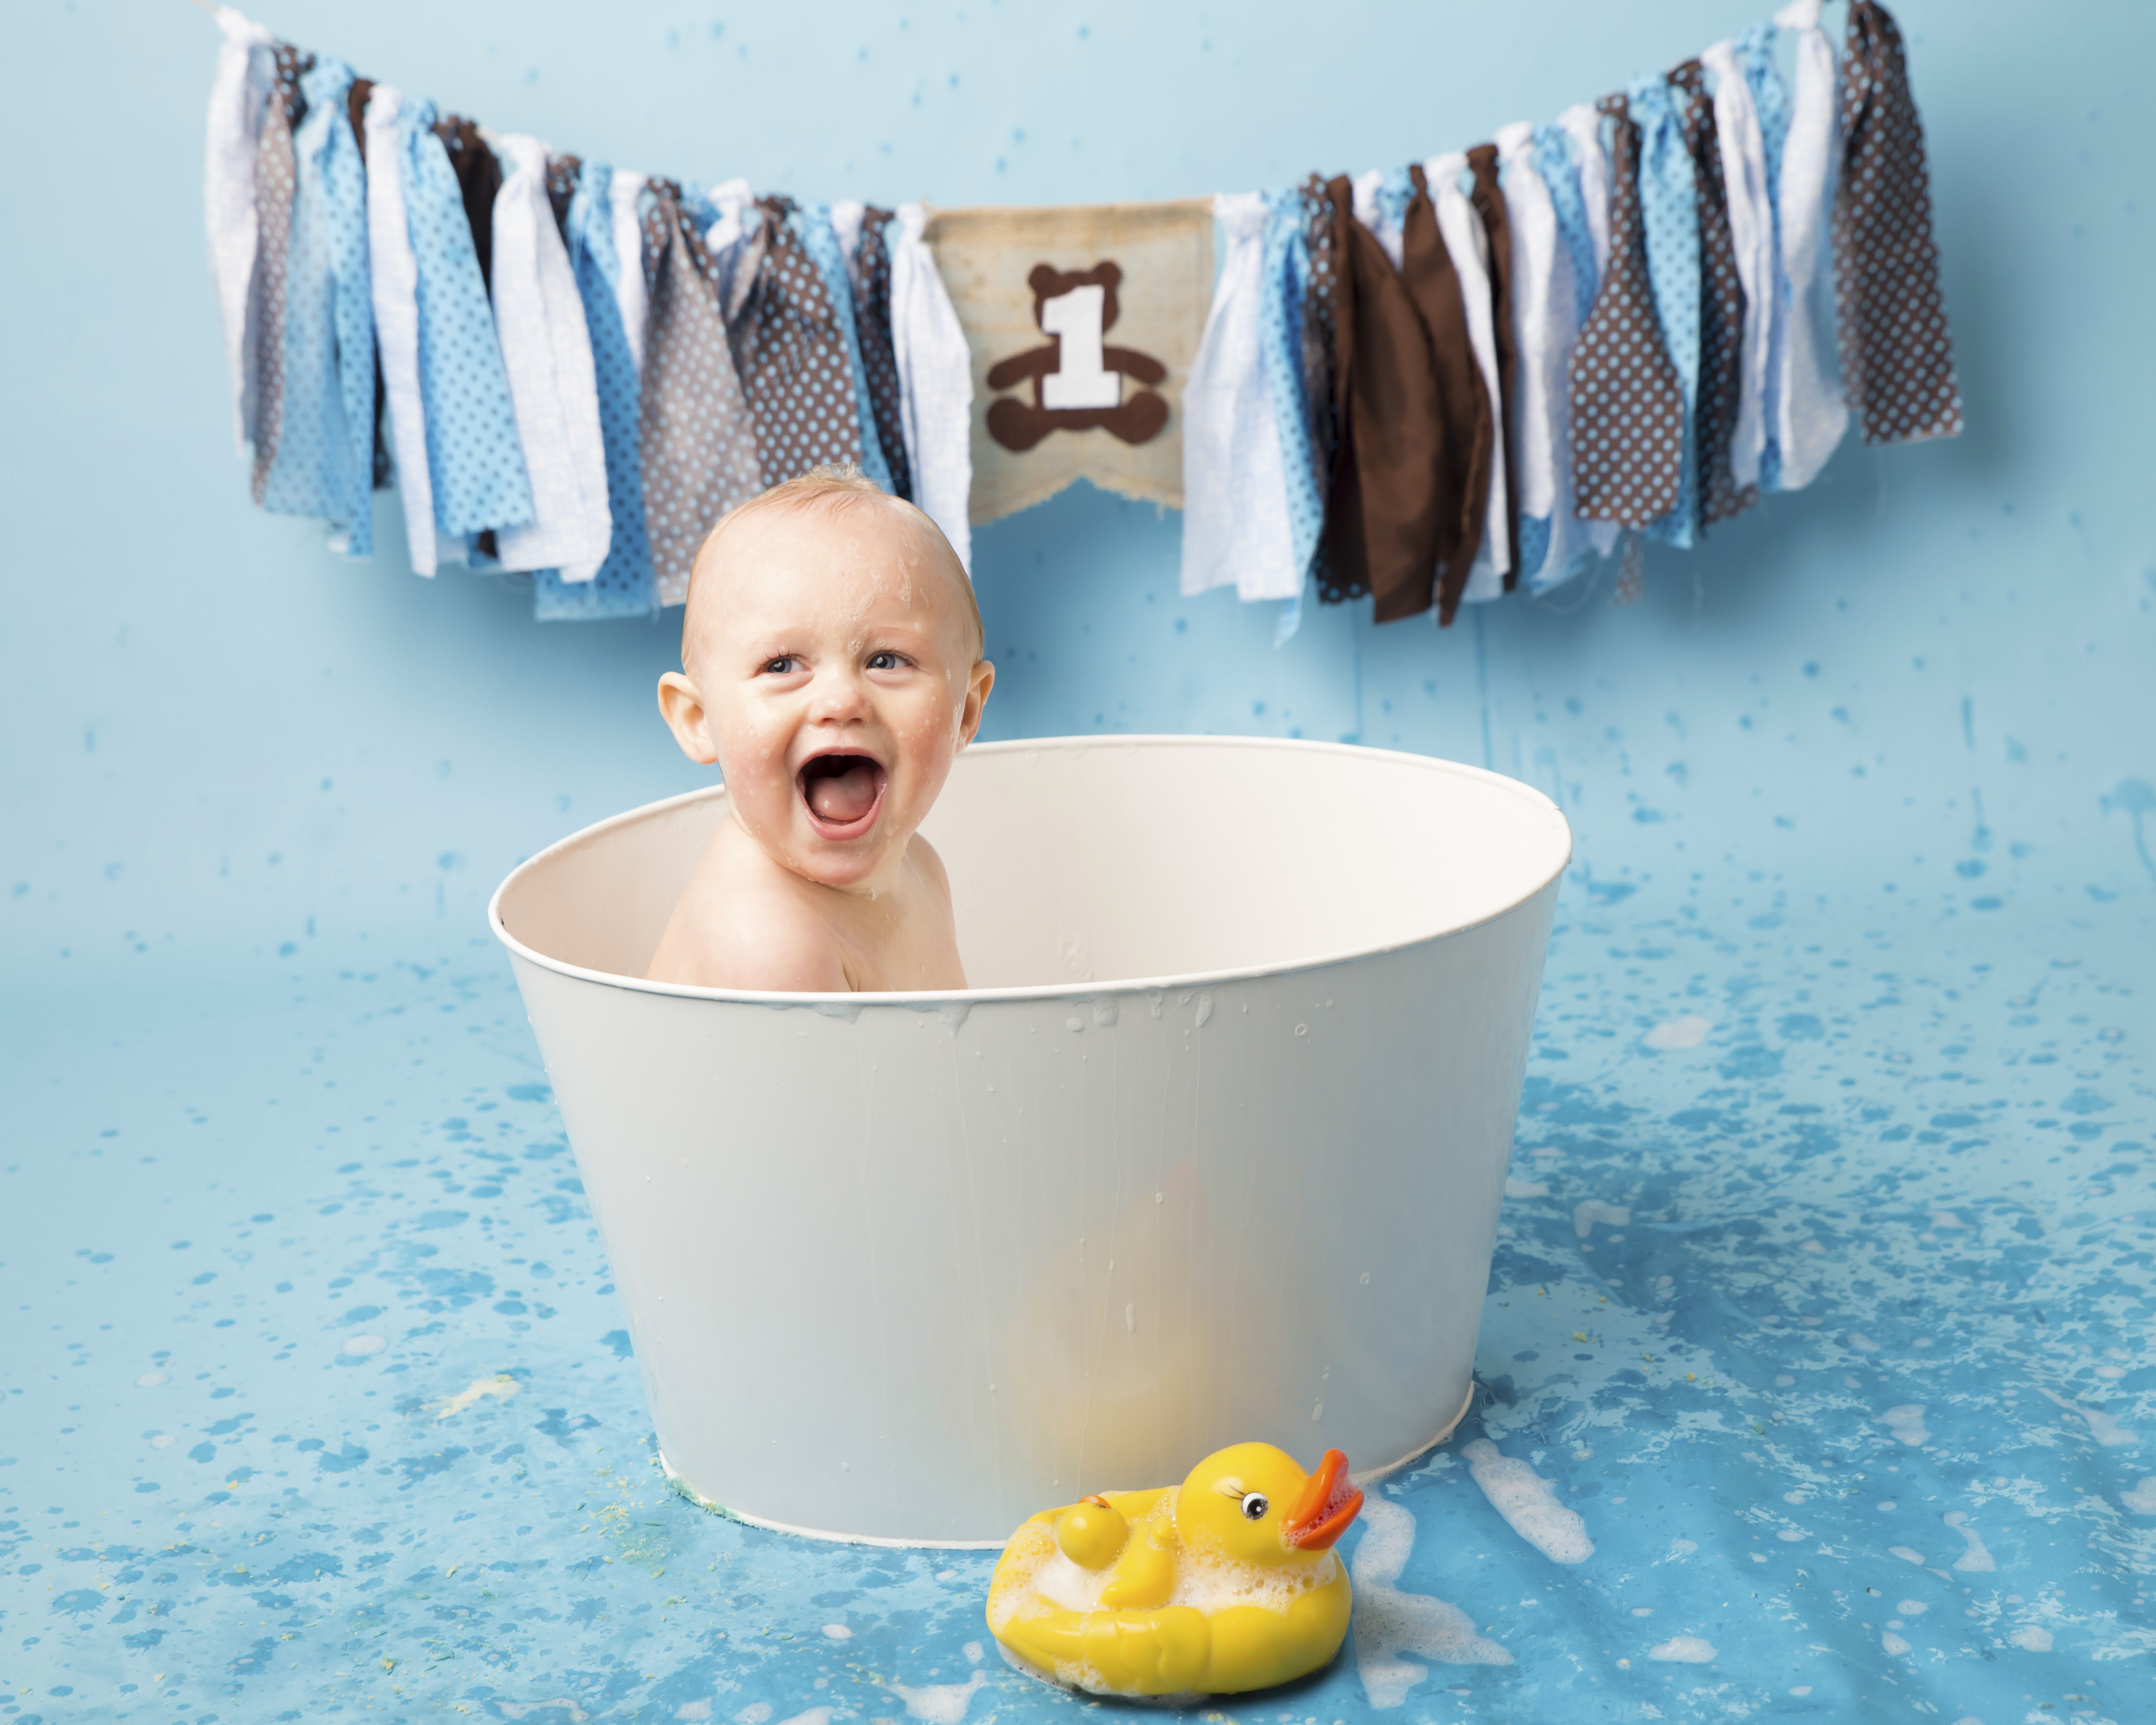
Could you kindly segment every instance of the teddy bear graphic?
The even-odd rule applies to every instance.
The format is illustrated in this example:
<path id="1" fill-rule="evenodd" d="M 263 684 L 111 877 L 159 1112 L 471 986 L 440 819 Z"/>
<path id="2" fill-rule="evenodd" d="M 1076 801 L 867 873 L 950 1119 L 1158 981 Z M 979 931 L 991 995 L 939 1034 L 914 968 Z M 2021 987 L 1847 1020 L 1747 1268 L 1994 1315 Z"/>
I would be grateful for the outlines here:
<path id="1" fill-rule="evenodd" d="M 1050 341 L 998 362 L 986 374 L 988 388 L 1004 391 L 1032 380 L 1031 401 L 1013 395 L 999 397 L 986 409 L 986 428 L 998 444 L 1016 453 L 1030 449 L 1053 431 L 1101 428 L 1129 445 L 1142 444 L 1157 435 L 1167 423 L 1170 409 L 1164 398 L 1149 388 L 1123 394 L 1122 378 L 1142 384 L 1161 384 L 1168 370 L 1157 358 L 1132 349 L 1102 344 L 1101 335 L 1116 321 L 1121 268 L 1114 261 L 1103 261 L 1084 271 L 1062 271 L 1044 262 L 1029 273 L 1036 323 Z"/>

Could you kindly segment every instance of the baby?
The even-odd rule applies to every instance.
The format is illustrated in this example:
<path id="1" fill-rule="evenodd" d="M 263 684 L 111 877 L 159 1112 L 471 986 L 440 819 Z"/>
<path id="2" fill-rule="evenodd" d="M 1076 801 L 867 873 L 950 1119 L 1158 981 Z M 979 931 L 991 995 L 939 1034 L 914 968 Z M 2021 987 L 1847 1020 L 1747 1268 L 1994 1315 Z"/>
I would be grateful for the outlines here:
<path id="1" fill-rule="evenodd" d="M 646 973 L 654 981 L 732 989 L 822 993 L 963 989 L 965 985 L 944 865 L 917 832 L 958 753 L 976 734 L 994 678 L 970 580 L 930 517 L 851 470 L 825 467 L 773 488 L 730 513 L 706 540 L 694 567 L 683 627 L 682 670 L 660 678 L 660 708 L 680 747 L 694 762 L 720 764 L 729 811 L 674 911 Z"/>

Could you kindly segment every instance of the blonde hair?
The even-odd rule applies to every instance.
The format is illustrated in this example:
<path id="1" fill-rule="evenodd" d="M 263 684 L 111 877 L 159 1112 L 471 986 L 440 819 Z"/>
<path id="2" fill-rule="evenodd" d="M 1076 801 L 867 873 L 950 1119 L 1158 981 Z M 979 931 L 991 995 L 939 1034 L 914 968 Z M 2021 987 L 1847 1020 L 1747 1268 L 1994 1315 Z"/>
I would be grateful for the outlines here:
<path id="1" fill-rule="evenodd" d="M 970 577 L 934 519 L 910 502 L 888 494 L 851 462 L 842 464 L 821 464 L 763 491 L 729 511 L 711 531 L 698 550 L 690 580 L 688 605 L 693 612 L 698 579 L 721 536 L 745 518 L 775 511 L 844 516 L 875 505 L 895 510 L 924 530 L 948 559 L 963 601 L 975 659 L 985 657 L 985 628 Z"/>

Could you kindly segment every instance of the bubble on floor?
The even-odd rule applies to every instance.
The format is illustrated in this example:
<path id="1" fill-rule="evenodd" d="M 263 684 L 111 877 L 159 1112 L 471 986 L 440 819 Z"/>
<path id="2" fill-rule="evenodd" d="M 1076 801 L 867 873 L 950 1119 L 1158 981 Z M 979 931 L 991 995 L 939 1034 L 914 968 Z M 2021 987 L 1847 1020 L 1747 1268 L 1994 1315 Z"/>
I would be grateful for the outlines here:
<path id="1" fill-rule="evenodd" d="M 427 1403 L 424 1407 L 436 1422 L 452 1418 L 489 1397 L 505 1401 L 517 1394 L 521 1388 L 518 1379 L 506 1373 L 498 1373 L 475 1379 L 456 1394 Z"/>
<path id="2" fill-rule="evenodd" d="M 381 1353 L 388 1346 L 386 1338 L 377 1335 L 364 1334 L 350 1338 L 342 1344 L 341 1353 L 359 1358 Z"/>
<path id="3" fill-rule="evenodd" d="M 1475 1481 L 1492 1506 L 1518 1535 L 1556 1563 L 1571 1564 L 1584 1562 L 1595 1550 L 1580 1516 L 1557 1502 L 1552 1483 L 1537 1475 L 1527 1461 L 1504 1456 L 1489 1439 L 1477 1439 L 1466 1446 L 1463 1452 Z"/>
<path id="4" fill-rule="evenodd" d="M 1706 1041 L 1713 1027 L 1712 1021 L 1697 1015 L 1685 1015 L 1657 1024 L 1646 1032 L 1643 1040 L 1645 1046 L 1656 1051 L 1686 1050 L 1697 1048 Z"/>
<path id="5" fill-rule="evenodd" d="M 1921 1446 L 1928 1441 L 1931 1435 L 1924 1424 L 1926 1404 L 1906 1404 L 1887 1409 L 1881 1417 L 1896 1439 L 1909 1446 Z"/>
<path id="6" fill-rule="evenodd" d="M 1598 1199 L 1589 1199 L 1575 1206 L 1573 1218 L 1576 1235 L 1582 1240 L 1589 1238 L 1594 1225 L 1599 1223 L 1613 1227 L 1622 1227 L 1629 1224 L 1630 1219 L 1629 1209 L 1625 1207 L 1611 1205 Z"/>
<path id="7" fill-rule="evenodd" d="M 2054 1640 L 2051 1631 L 2039 1625 L 2025 1625 L 2013 1631 L 2007 1639 L 2014 1645 L 2032 1652 L 2048 1652 L 2053 1650 Z"/>
<path id="8" fill-rule="evenodd" d="M 2121 1503 L 2131 1513 L 2144 1515 L 2156 1515 L 2156 1476 L 2148 1476 L 2141 1479 L 2136 1486 L 2121 1491 Z"/>
<path id="9" fill-rule="evenodd" d="M 2080 1415 L 2087 1424 L 2097 1442 L 2105 1447 L 2133 1445 L 2138 1442 L 2137 1434 L 2119 1425 L 2116 1418 L 2101 1409 L 2091 1408 L 2061 1395 L 2047 1387 L 2038 1385 L 2039 1392 L 2062 1409 Z"/>
<path id="10" fill-rule="evenodd" d="M 1915 1565 L 1922 1566 L 1924 1559 L 1922 1554 L 1907 1545 L 1897 1545 L 1888 1548 L 1889 1554 Z"/>
<path id="11" fill-rule="evenodd" d="M 1953 1564 L 1953 1569 L 1967 1573 L 1982 1573 L 1995 1571 L 1995 1562 L 1977 1532 L 1966 1525 L 1967 1512 L 1956 1510 L 1945 1512 L 1942 1517 L 1945 1524 L 1960 1532 L 1967 1543 L 1967 1549 Z"/>
<path id="12" fill-rule="evenodd" d="M 966 1683 L 909 1686 L 894 1682 L 890 1688 L 903 1700 L 908 1715 L 929 1725 L 958 1725 L 968 1709 L 973 1697 L 987 1681 L 984 1672 L 975 1671 Z"/>
<path id="13" fill-rule="evenodd" d="M 822 1633 L 829 1639 L 842 1641 L 852 1639 L 853 1632 L 850 1628 L 842 1624 L 833 1623 L 822 1625 Z"/>
<path id="14" fill-rule="evenodd" d="M 1547 1197 L 1549 1189 L 1546 1183 L 1521 1179 L 1516 1177 L 1507 1176 L 1505 1185 L 1505 1197 L 1517 1199 Z"/>
<path id="15" fill-rule="evenodd" d="M 1650 1649 L 1648 1658 L 1659 1661 L 1702 1664 L 1712 1662 L 1717 1656 L 1717 1650 L 1711 1643 L 1701 1637 L 1679 1635 Z"/>
<path id="16" fill-rule="evenodd" d="M 1364 1529 L 1350 1568 L 1354 1600 L 1353 1623 L 1358 1670 L 1370 1707 L 1378 1710 L 1399 1707 L 1413 1688 L 1428 1676 L 1427 1667 L 1402 1656 L 1410 1654 L 1452 1665 L 1510 1665 L 1514 1656 L 1502 1645 L 1478 1634 L 1471 1618 L 1460 1607 L 1433 1596 L 1404 1593 L 1395 1585 L 1411 1554 L 1417 1529 L 1412 1512 L 1387 1498 L 1366 1500 L 1362 1518 Z"/>
<path id="17" fill-rule="evenodd" d="M 1890 1656 L 1898 1656 L 1908 1653 L 1911 1650 L 1911 1643 L 1902 1636 L 1891 1631 L 1881 1634 L 1881 1643 L 1882 1650 Z"/>

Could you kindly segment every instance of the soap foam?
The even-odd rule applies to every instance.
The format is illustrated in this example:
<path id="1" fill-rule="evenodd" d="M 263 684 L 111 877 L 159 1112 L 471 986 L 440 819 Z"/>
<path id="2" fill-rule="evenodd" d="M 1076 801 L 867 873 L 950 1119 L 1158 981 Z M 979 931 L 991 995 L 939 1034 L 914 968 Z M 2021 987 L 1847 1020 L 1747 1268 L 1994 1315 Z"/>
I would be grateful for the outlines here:
<path id="1" fill-rule="evenodd" d="M 1643 1039 L 1645 1047 L 1658 1051 L 1688 1050 L 1697 1048 L 1704 1043 L 1713 1028 L 1712 1021 L 1697 1015 L 1685 1015 L 1657 1024 L 1646 1032 Z"/>
<path id="2" fill-rule="evenodd" d="M 2137 1486 L 2121 1491 L 2121 1503 L 2130 1513 L 2156 1516 L 2156 1476 L 2141 1478 Z"/>
<path id="3" fill-rule="evenodd" d="M 1472 1476 L 1492 1506 L 1517 1534 L 1554 1562 L 1568 1564 L 1579 1563 L 1593 1554 L 1594 1547 L 1578 1514 L 1557 1502 L 1551 1481 L 1540 1478 L 1526 1461 L 1504 1456 L 1488 1439 L 1478 1439 L 1464 1447 Z"/>
<path id="4" fill-rule="evenodd" d="M 916 1688 L 894 1682 L 889 1686 L 903 1700 L 908 1715 L 929 1725 L 957 1725 L 966 1714 L 973 1696 L 986 1681 L 985 1673 L 975 1671 L 966 1683 L 924 1686 Z"/>
<path id="5" fill-rule="evenodd" d="M 1717 1656 L 1717 1651 L 1712 1644 L 1702 1638 L 1689 1635 L 1677 1635 L 1649 1650 L 1648 1658 L 1658 1661 L 1703 1664 L 1712 1662 Z"/>
<path id="6" fill-rule="evenodd" d="M 2102 1446 L 2131 1445 L 2138 1441 L 2137 1434 L 2120 1425 L 2115 1417 L 2100 1409 L 2090 1408 L 2061 1395 L 2046 1387 L 2039 1385 L 2038 1391 L 2061 1408 L 2078 1414 L 2087 1421 L 2097 1442 Z"/>
<path id="7" fill-rule="evenodd" d="M 2053 1650 L 2054 1638 L 2050 1630 L 2038 1625 L 2026 1625 L 2013 1631 L 2007 1638 L 2013 1645 L 2034 1652 L 2048 1652 Z"/>
<path id="8" fill-rule="evenodd" d="M 1427 1667 L 1399 1656 L 1410 1652 L 1452 1665 L 1510 1665 L 1514 1656 L 1503 1646 L 1477 1634 L 1471 1618 L 1460 1608 L 1439 1598 L 1402 1592 L 1394 1584 L 1404 1570 L 1417 1533 L 1414 1517 L 1403 1505 L 1375 1497 L 1366 1502 L 1362 1518 L 1365 1527 L 1352 1563 L 1354 1644 L 1358 1671 L 1369 1705 L 1377 1710 L 1402 1707 L 1409 1691 L 1427 1676 Z"/>
<path id="9" fill-rule="evenodd" d="M 1945 1524 L 1960 1532 L 1967 1543 L 1967 1550 L 1952 1564 L 1954 1570 L 1964 1572 L 1993 1572 L 1996 1567 L 1994 1560 L 1975 1531 L 1966 1526 L 1967 1512 L 1957 1510 L 1946 1512 L 1942 1518 Z"/>
<path id="10" fill-rule="evenodd" d="M 1580 1240 L 1588 1239 L 1594 1224 L 1599 1222 L 1609 1226 L 1621 1227 L 1627 1225 L 1630 1219 L 1629 1208 L 1608 1204 L 1601 1200 L 1589 1199 L 1575 1206 L 1573 1219 L 1576 1234 Z"/>
<path id="11" fill-rule="evenodd" d="M 1924 1424 L 1925 1404 L 1907 1404 L 1887 1409 L 1881 1416 L 1894 1437 L 1905 1445 L 1919 1447 L 1928 1440 L 1930 1434 Z"/>

